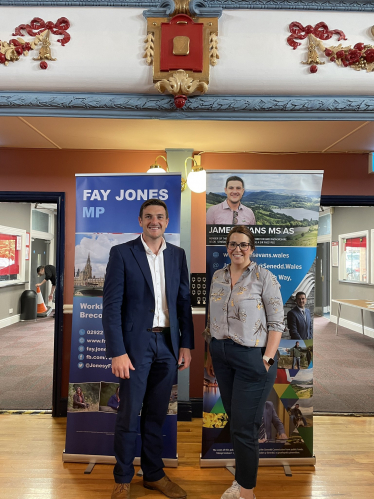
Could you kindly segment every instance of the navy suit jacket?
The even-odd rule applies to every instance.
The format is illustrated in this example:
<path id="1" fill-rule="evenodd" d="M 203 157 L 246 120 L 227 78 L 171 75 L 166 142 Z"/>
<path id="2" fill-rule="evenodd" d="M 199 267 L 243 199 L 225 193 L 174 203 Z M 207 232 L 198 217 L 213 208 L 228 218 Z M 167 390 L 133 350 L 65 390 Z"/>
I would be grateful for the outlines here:
<path id="1" fill-rule="evenodd" d="M 270 401 L 266 401 L 264 410 L 263 414 L 266 434 L 268 439 L 272 439 L 272 424 L 275 428 L 278 435 L 285 433 L 284 426 L 282 422 L 279 418 L 275 410 L 273 403 Z"/>
<path id="2" fill-rule="evenodd" d="M 152 278 L 146 253 L 140 237 L 139 238 L 111 248 L 106 274 L 103 295 L 103 315 L 102 319 L 106 345 L 106 351 L 107 357 L 115 357 L 127 353 L 134 367 L 141 363 L 149 343 L 151 329 L 153 325 L 155 302 Z M 194 339 L 189 287 L 188 269 L 184 250 L 167 242 L 166 248 L 163 253 L 164 259 L 166 296 L 168 305 L 172 346 L 175 356 L 178 360 L 179 348 L 187 348 L 192 349 L 194 345 Z"/>
<path id="3" fill-rule="evenodd" d="M 287 317 L 287 323 L 289 331 L 290 331 L 291 339 L 312 339 L 312 324 L 311 317 L 309 309 L 305 308 L 305 320 L 303 315 L 297 306 L 288 312 Z"/>

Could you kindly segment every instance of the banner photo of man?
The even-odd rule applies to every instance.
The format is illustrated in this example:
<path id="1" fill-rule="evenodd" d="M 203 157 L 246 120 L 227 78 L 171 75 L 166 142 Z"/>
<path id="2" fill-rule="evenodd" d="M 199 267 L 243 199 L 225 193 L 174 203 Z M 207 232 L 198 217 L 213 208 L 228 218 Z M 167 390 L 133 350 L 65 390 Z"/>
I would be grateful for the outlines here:
<path id="1" fill-rule="evenodd" d="M 169 215 L 169 223 L 164 234 L 165 242 L 180 246 L 181 175 L 168 173 L 164 175 L 78 175 L 76 179 L 76 225 L 73 312 L 66 443 L 63 461 L 96 462 L 108 463 L 114 461 L 114 431 L 120 404 L 119 379 L 112 374 L 112 359 L 106 357 L 106 344 L 102 322 L 104 285 L 109 255 L 111 247 L 137 239 L 142 231 L 138 221 L 140 207 L 146 200 L 159 199 L 167 204 Z M 166 420 L 163 427 L 164 443 L 163 459 L 170 466 L 177 466 L 176 440 L 177 436 L 177 422 L 176 407 L 177 379 L 171 390 Z M 139 429 L 136 445 L 136 456 L 140 456 L 140 415 L 137 420 Z"/>
<path id="2" fill-rule="evenodd" d="M 234 345 L 259 347 L 266 363 L 265 346 L 267 333 L 272 330 L 279 331 L 278 344 L 268 372 L 269 377 L 274 359 L 276 373 L 271 374 L 275 380 L 262 407 L 262 419 L 257 421 L 260 462 L 279 459 L 306 464 L 314 463 L 313 448 L 313 331 L 315 267 L 320 199 L 323 175 L 321 171 L 230 171 L 207 171 L 206 209 L 207 273 L 207 288 L 210 292 L 207 314 L 207 328 L 204 333 L 214 363 L 221 340 L 228 339 Z M 221 374 L 221 383 L 225 384 L 225 397 L 221 396 L 219 383 L 209 364 L 204 373 L 202 466 L 224 466 L 233 464 L 235 458 L 231 441 L 236 432 L 228 415 L 235 407 L 225 407 L 227 385 Z M 237 262 L 246 257 L 246 250 L 250 256 L 248 271 L 233 278 L 232 272 Z M 255 237 L 253 249 L 248 237 L 243 237 L 241 225 Z M 233 242 L 227 243 L 228 233 L 233 234 Z M 233 283 L 226 293 L 226 283 Z M 282 310 L 280 323 L 278 319 L 280 306 Z M 251 278 L 251 269 L 256 269 L 255 275 Z M 251 326 L 257 313 L 259 319 Z M 280 288 L 279 298 L 275 291 Z M 230 415 L 235 421 L 239 417 Z M 214 311 L 213 318 L 209 309 Z"/>

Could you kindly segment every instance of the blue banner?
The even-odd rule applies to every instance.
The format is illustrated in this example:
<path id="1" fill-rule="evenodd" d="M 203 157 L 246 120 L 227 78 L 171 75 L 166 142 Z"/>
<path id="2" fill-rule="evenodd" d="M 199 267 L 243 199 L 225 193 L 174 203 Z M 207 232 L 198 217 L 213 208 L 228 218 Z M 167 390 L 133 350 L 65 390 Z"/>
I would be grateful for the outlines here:
<path id="1" fill-rule="evenodd" d="M 242 171 L 225 171 L 207 172 L 207 189 L 206 193 L 207 287 L 208 291 L 215 271 L 230 263 L 226 245 L 227 235 L 234 225 L 248 225 L 255 237 L 256 248 L 251 259 L 274 274 L 280 283 L 284 308 L 285 328 L 278 351 L 278 369 L 274 387 L 266 403 L 263 418 L 267 428 L 266 439 L 260 442 L 260 459 L 282 459 L 313 458 L 313 331 L 315 267 L 320 199 L 322 183 L 322 172 Z M 223 406 L 217 381 L 204 370 L 202 465 L 207 461 L 224 466 L 235 458 L 230 441 L 230 424 Z M 301 331 L 297 329 L 294 318 L 297 312 L 296 295 L 299 291 L 305 294 L 307 300 L 305 328 Z"/>
<path id="2" fill-rule="evenodd" d="M 157 198 L 166 202 L 168 208 L 170 220 L 165 237 L 166 241 L 176 245 L 180 245 L 181 176 L 178 174 L 148 175 L 96 175 L 77 176 L 75 258 L 73 312 L 67 422 L 65 456 L 64 460 L 74 460 L 75 455 L 80 462 L 87 456 L 87 462 L 100 462 L 100 456 L 113 456 L 113 441 L 116 416 L 119 403 L 117 392 L 119 381 L 111 372 L 111 359 L 106 359 L 106 349 L 102 323 L 102 299 L 106 268 L 111 247 L 136 238 L 142 231 L 138 223 L 139 209 L 146 199 Z M 177 377 L 170 396 L 167 418 L 163 427 L 164 441 L 164 458 L 176 460 L 177 426 Z M 136 456 L 140 456 L 141 441 L 139 427 Z"/>

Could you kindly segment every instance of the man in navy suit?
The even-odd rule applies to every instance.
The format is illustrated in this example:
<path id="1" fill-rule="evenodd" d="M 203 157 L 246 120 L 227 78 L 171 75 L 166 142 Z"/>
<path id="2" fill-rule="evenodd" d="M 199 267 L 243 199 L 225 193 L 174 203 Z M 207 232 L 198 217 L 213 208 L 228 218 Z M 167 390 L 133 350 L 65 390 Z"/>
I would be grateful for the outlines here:
<path id="1" fill-rule="evenodd" d="M 266 401 L 263 414 L 263 421 L 265 433 L 262 436 L 264 437 L 258 441 L 262 443 L 272 439 L 272 424 L 276 431 L 278 439 L 286 439 L 288 438 L 283 424 L 276 412 L 273 403 L 270 401 Z"/>
<path id="2" fill-rule="evenodd" d="M 297 306 L 290 310 L 287 315 L 287 323 L 289 331 L 290 331 L 291 339 L 312 339 L 313 336 L 312 331 L 312 322 L 310 313 L 309 309 L 305 307 L 307 301 L 306 294 L 300 291 L 296 295 L 296 302 Z"/>
<path id="3" fill-rule="evenodd" d="M 177 371 L 188 368 L 191 360 L 190 350 L 194 347 L 192 315 L 190 300 L 188 272 L 185 253 L 183 249 L 165 242 L 163 235 L 169 222 L 167 205 L 158 199 L 151 199 L 143 203 L 140 210 L 139 223 L 143 230 L 142 235 L 135 240 L 112 247 L 107 268 L 103 296 L 103 325 L 106 342 L 107 357 L 112 357 L 112 373 L 120 378 L 119 404 L 114 439 L 114 451 L 117 462 L 114 469 L 115 484 L 111 499 L 130 499 L 130 483 L 134 474 L 133 461 L 135 457 L 138 430 L 137 419 L 141 409 L 141 420 L 140 429 L 142 438 L 141 463 L 143 474 L 143 484 L 146 488 L 159 491 L 171 498 L 185 498 L 188 494 L 165 475 L 162 462 L 163 437 L 162 428 L 167 412 L 170 395 Z"/>

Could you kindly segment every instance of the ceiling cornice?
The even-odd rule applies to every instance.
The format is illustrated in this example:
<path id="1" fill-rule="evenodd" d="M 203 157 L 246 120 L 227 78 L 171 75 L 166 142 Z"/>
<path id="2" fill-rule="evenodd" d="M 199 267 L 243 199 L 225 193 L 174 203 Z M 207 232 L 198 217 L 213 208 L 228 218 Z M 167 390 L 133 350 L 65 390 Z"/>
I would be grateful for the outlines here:
<path id="1" fill-rule="evenodd" d="M 146 94 L 71 93 L 35 92 L 0 92 L 0 116 L 77 117 L 123 119 L 146 119 L 240 121 L 315 121 L 326 120 L 349 121 L 374 121 L 374 96 L 291 96 L 251 95 L 247 96 L 215 95 L 191 96 L 183 109 L 176 109 L 170 96 Z"/>

